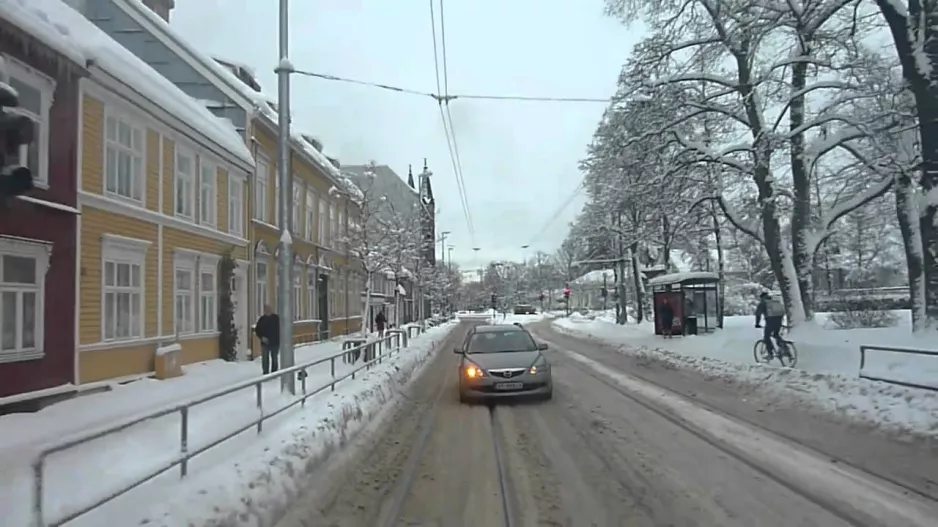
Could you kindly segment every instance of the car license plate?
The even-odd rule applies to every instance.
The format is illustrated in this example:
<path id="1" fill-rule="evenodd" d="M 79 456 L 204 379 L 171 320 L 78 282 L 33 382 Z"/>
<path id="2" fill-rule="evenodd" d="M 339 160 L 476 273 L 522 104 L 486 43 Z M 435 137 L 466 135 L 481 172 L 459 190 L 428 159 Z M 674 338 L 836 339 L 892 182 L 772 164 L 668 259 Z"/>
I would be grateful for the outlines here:
<path id="1" fill-rule="evenodd" d="M 496 390 L 519 390 L 523 388 L 523 383 L 519 382 L 513 382 L 509 383 L 497 383 L 495 386 Z"/>

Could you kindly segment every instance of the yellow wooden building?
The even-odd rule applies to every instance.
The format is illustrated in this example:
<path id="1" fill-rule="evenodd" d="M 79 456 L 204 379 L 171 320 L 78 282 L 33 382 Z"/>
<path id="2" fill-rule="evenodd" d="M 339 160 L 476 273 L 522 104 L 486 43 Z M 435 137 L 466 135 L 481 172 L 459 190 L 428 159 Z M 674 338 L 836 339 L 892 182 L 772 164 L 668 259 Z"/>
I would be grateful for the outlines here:
<path id="1" fill-rule="evenodd" d="M 310 342 L 358 331 L 361 326 L 361 293 L 364 289 L 364 276 L 348 257 L 348 231 L 350 222 L 358 221 L 357 206 L 349 197 L 349 181 L 340 173 L 337 162 L 321 153 L 321 145 L 312 137 L 296 134 L 291 139 L 292 207 L 294 267 L 293 292 L 294 339 L 296 343 Z M 279 220 L 277 166 L 277 126 L 270 111 L 257 113 L 252 121 L 256 167 L 250 200 L 253 205 L 250 237 L 253 243 L 253 280 L 252 299 L 255 313 L 260 313 L 266 303 L 276 307 L 276 295 L 278 263 L 276 257 L 279 240 Z M 254 339 L 251 353 L 259 353 L 259 343 Z"/>
<path id="2" fill-rule="evenodd" d="M 248 236 L 248 177 L 254 171 L 252 155 L 242 135 L 122 48 L 112 50 L 123 65 L 120 71 L 103 63 L 90 66 L 90 76 L 82 81 L 79 98 L 79 211 L 77 278 L 79 305 L 77 316 L 78 380 L 86 382 L 152 373 L 157 346 L 179 340 L 183 363 L 218 358 L 218 262 L 229 249 L 240 264 L 235 280 L 246 286 L 250 252 Z M 248 302 L 243 286 L 236 294 L 245 309 Z M 127 75 L 127 65 L 137 65 L 137 75 Z"/>

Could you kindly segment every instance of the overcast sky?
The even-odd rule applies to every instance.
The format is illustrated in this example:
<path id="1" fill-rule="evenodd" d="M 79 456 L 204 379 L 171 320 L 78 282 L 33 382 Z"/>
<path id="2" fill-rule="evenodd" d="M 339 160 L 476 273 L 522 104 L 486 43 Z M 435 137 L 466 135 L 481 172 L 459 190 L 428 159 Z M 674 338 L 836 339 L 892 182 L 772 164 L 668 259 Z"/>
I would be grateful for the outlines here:
<path id="1" fill-rule="evenodd" d="M 533 239 L 573 192 L 581 178 L 577 166 L 605 105 L 600 103 L 563 103 L 457 100 L 450 104 L 475 237 L 473 241 L 463 213 L 439 111 L 434 99 L 297 76 L 292 81 L 293 125 L 322 139 L 327 154 L 338 157 L 343 164 L 362 164 L 372 159 L 405 177 L 409 163 L 418 171 L 427 157 L 440 212 L 436 230 L 450 232 L 454 261 L 468 267 L 484 261 L 523 258 L 522 245 L 532 243 L 532 249 L 553 252 L 566 234 L 567 224 L 581 207 L 582 199 L 575 200 L 540 238 Z M 617 76 L 639 34 L 602 15 L 603 0 L 444 0 L 449 93 L 606 98 L 614 92 Z M 355 78 L 435 93 L 436 89 L 429 0 L 292 0 L 291 5 L 291 59 L 297 69 Z M 204 52 L 252 66 L 266 92 L 276 94 L 278 0 L 178 0 L 170 22 L 178 31 Z M 471 247 L 481 247 L 477 261 Z"/>

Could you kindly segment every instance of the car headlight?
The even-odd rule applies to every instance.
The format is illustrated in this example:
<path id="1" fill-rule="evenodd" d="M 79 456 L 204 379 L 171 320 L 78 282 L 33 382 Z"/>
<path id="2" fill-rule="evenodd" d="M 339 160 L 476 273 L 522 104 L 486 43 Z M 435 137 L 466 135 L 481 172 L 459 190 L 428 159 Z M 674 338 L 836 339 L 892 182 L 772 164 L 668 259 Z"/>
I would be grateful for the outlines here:
<path id="1" fill-rule="evenodd" d="M 535 375 L 541 372 L 545 372 L 548 368 L 546 359 L 541 355 L 529 369 L 528 372 L 531 375 Z"/>
<path id="2" fill-rule="evenodd" d="M 484 370 L 479 367 L 479 366 L 472 363 L 465 364 L 463 369 L 467 377 L 475 379 L 483 377 L 485 374 Z"/>

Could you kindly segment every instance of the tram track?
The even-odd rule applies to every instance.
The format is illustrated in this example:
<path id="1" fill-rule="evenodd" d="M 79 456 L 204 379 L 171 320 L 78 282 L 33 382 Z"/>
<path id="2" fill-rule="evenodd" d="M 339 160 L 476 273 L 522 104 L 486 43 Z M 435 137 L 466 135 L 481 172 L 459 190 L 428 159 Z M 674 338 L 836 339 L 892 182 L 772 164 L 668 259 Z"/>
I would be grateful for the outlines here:
<path id="1" fill-rule="evenodd" d="M 763 461 L 728 444 L 680 416 L 665 405 L 633 392 L 581 361 L 568 356 L 562 361 L 627 399 L 669 422 L 777 484 L 826 511 L 846 524 L 856 527 L 869 527 L 873 525 L 929 525 L 925 523 L 907 523 L 883 524 L 848 502 L 820 496 L 808 490 L 796 481 L 768 467 Z M 628 375 L 655 388 L 692 404 L 721 418 L 739 422 L 767 436 L 819 457 L 827 457 L 815 451 L 809 446 L 769 430 L 745 419 L 740 419 L 702 401 L 692 400 L 665 386 L 629 372 Z M 938 506 L 938 500 L 928 494 L 871 473 L 847 463 L 838 463 L 844 468 L 878 483 L 894 487 L 898 491 Z"/>

